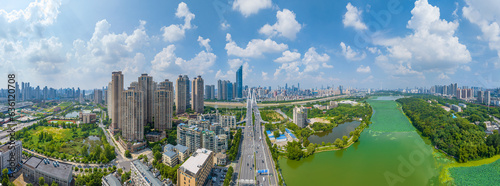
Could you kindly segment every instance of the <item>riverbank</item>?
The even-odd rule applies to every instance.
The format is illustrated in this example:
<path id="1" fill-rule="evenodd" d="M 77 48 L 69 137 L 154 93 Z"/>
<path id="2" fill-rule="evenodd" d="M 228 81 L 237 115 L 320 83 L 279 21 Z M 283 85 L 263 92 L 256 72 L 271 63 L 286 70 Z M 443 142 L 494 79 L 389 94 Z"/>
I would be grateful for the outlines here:
<path id="1" fill-rule="evenodd" d="M 450 169 L 455 168 L 475 167 L 477 167 L 490 164 L 500 160 L 500 155 L 495 155 L 493 157 L 474 161 L 470 161 L 465 163 L 460 163 L 453 161 L 450 163 L 444 166 L 440 174 L 440 182 L 443 184 L 449 183 L 453 183 L 455 179 L 450 173 Z"/>

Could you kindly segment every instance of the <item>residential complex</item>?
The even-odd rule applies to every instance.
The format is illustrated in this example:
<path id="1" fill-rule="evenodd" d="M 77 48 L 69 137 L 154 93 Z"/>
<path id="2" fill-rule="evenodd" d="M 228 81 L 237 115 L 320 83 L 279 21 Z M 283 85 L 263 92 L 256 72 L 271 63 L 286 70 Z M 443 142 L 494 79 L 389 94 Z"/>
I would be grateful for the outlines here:
<path id="1" fill-rule="evenodd" d="M 177 175 L 177 186 L 193 186 L 204 185 L 211 171 L 214 166 L 213 159 L 214 154 L 212 151 L 202 148 L 196 150 L 189 159 L 185 162 L 179 167 Z"/>
<path id="2" fill-rule="evenodd" d="M 205 148 L 215 152 L 215 153 L 220 152 L 227 150 L 227 142 L 228 144 L 227 134 L 229 130 L 228 128 L 222 129 L 219 124 L 211 124 L 207 122 L 204 124 L 197 124 L 187 125 L 182 123 L 177 126 L 177 143 L 188 147 L 190 152 L 194 152 L 197 148 Z M 221 128 L 218 129 L 217 125 Z"/>

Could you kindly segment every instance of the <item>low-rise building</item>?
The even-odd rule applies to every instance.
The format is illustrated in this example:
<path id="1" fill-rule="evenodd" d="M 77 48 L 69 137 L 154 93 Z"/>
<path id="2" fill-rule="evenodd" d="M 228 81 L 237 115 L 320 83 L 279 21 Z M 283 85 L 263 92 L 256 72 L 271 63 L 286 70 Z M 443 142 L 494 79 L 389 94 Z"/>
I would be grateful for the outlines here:
<path id="1" fill-rule="evenodd" d="M 119 179 L 112 173 L 107 175 L 102 178 L 102 185 L 105 186 L 122 186 L 122 184 L 121 184 Z"/>
<path id="2" fill-rule="evenodd" d="M 135 160 L 131 162 L 131 177 L 132 185 L 137 186 L 160 186 L 164 185 L 159 179 L 154 176 L 154 175 L 147 166 L 143 164 L 140 160 Z"/>
<path id="3" fill-rule="evenodd" d="M 83 121 L 81 122 L 84 123 L 95 123 L 96 121 L 96 115 L 95 113 L 91 113 L 90 110 L 83 110 L 85 111 L 80 111 L 79 114 L 79 120 Z"/>
<path id="4" fill-rule="evenodd" d="M 198 149 L 194 152 L 190 158 L 179 167 L 177 175 L 178 176 L 177 183 L 178 186 L 193 186 L 204 185 L 207 180 L 208 176 L 209 176 L 214 165 L 213 160 L 214 153 L 212 151 L 202 148 L 203 149 Z"/>
<path id="5" fill-rule="evenodd" d="M 162 153 L 162 157 L 163 163 L 164 163 L 169 166 L 172 167 L 176 166 L 178 163 L 178 153 L 177 153 L 174 151 L 164 151 L 163 155 Z"/>
<path id="6" fill-rule="evenodd" d="M 452 106 L 451 104 L 451 110 L 455 111 L 456 112 L 462 112 L 462 111 L 461 107 L 458 106 L 453 104 Z"/>
<path id="7" fill-rule="evenodd" d="M 45 183 L 48 183 L 50 186 L 54 182 L 61 186 L 67 186 L 72 185 L 74 181 L 72 176 L 73 168 L 71 164 L 56 162 L 58 161 L 52 161 L 48 159 L 43 159 L 33 156 L 24 163 L 22 170 L 25 180 L 32 182 L 37 183 L 39 178 L 42 177 L 45 179 Z"/>
<path id="8" fill-rule="evenodd" d="M 214 161 L 217 165 L 221 166 L 225 166 L 227 162 L 227 155 L 224 153 L 218 152 L 220 153 L 217 153 L 214 157 Z"/>

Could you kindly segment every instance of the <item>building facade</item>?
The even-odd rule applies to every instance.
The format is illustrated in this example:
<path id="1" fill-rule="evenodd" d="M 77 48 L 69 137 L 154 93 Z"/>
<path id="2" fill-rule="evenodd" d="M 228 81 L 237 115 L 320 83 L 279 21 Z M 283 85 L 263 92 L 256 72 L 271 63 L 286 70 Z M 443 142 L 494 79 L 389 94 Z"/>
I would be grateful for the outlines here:
<path id="1" fill-rule="evenodd" d="M 143 95 L 142 104 L 143 104 L 144 122 L 145 124 L 153 122 L 154 108 L 153 94 L 154 94 L 156 84 L 154 82 L 152 77 L 147 74 L 141 74 L 141 75 L 138 79 L 138 85 L 137 90 L 138 90 L 142 91 Z"/>
<path id="2" fill-rule="evenodd" d="M 11 171 L 14 172 L 18 170 L 21 167 L 22 163 L 22 142 L 18 140 L 16 140 L 15 142 L 14 140 L 13 149 L 11 146 L 9 149 L 10 144 L 7 143 L 0 146 L 0 166 L 1 170 L 7 168 Z M 11 158 L 11 154 L 14 155 L 14 164 L 16 165 L 14 170 L 11 170 L 10 160 Z"/>
<path id="3" fill-rule="evenodd" d="M 189 92 L 187 92 L 189 82 L 186 83 L 183 76 L 181 75 L 180 74 L 176 81 L 175 94 L 175 98 L 176 114 L 181 114 L 185 112 L 187 108 L 186 101 L 187 103 Z"/>
<path id="4" fill-rule="evenodd" d="M 236 97 L 238 98 L 242 98 L 243 96 L 242 92 L 243 90 L 243 78 L 242 74 L 243 72 L 242 70 L 243 66 L 240 66 L 236 73 Z"/>
<path id="5" fill-rule="evenodd" d="M 170 88 L 171 88 L 171 86 L 172 82 L 165 80 L 165 81 L 160 83 L 158 90 L 155 91 L 154 96 L 154 123 L 154 128 L 162 132 L 172 128 L 173 106 L 173 93 Z"/>
<path id="6" fill-rule="evenodd" d="M 129 142 L 142 142 L 144 139 L 144 118 L 145 116 L 144 111 L 143 96 L 143 92 L 134 88 L 136 87 L 129 87 L 129 90 L 123 91 L 122 100 L 122 106 L 121 104 L 122 110 L 122 138 Z"/>
<path id="7" fill-rule="evenodd" d="M 94 104 L 101 104 L 103 99 L 102 94 L 103 96 L 103 94 L 102 90 L 98 89 L 94 89 Z"/>
<path id="8" fill-rule="evenodd" d="M 192 92 L 192 110 L 198 113 L 202 114 L 204 109 L 204 100 L 203 96 L 204 92 L 204 81 L 200 76 L 194 78 L 192 83 L 193 87 Z"/>
<path id="9" fill-rule="evenodd" d="M 204 185 L 211 171 L 214 166 L 213 159 L 214 154 L 211 150 L 203 149 L 197 149 L 193 154 L 183 165 L 179 167 L 177 174 L 178 178 L 177 179 L 177 186 L 195 186 Z"/>
<path id="10" fill-rule="evenodd" d="M 293 110 L 293 122 L 298 126 L 302 128 L 306 126 L 307 126 L 307 109 L 305 107 L 301 106 L 302 107 L 295 107 Z"/>
<path id="11" fill-rule="evenodd" d="M 160 186 L 164 185 L 158 178 L 154 176 L 154 174 L 150 171 L 149 167 L 145 165 L 139 160 L 135 160 L 131 162 L 131 177 L 132 185 L 137 186 Z"/>
<path id="12" fill-rule="evenodd" d="M 117 71 L 112 73 L 112 81 L 110 82 L 110 86 L 108 86 L 110 90 L 110 104 L 108 107 L 108 113 L 109 117 L 111 120 L 110 131 L 114 134 L 121 130 L 121 124 L 120 126 L 121 118 L 121 102 L 122 102 L 121 98 L 123 90 L 123 75 L 121 71 Z"/>

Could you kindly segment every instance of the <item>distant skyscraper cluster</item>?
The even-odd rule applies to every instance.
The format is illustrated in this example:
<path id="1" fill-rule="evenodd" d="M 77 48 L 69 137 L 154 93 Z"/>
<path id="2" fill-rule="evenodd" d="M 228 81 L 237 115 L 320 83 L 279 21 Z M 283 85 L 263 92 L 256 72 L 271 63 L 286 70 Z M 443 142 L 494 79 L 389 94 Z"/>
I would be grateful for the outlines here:
<path id="1" fill-rule="evenodd" d="M 243 92 L 243 87 L 242 66 L 240 66 L 236 73 L 236 82 L 232 82 L 228 80 L 220 80 L 220 78 L 217 82 L 217 99 L 220 100 L 231 100 L 244 97 Z"/>

